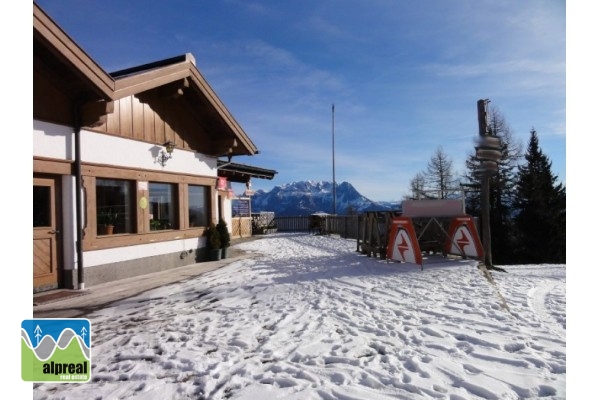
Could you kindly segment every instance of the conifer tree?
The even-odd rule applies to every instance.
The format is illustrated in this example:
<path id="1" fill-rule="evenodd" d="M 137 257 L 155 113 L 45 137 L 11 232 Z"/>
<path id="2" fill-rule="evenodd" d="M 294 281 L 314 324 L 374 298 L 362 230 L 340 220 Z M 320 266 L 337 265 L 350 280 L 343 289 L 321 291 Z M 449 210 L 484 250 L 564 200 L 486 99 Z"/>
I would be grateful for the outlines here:
<path id="1" fill-rule="evenodd" d="M 552 174 L 551 168 L 552 164 L 540 147 L 537 133 L 533 127 L 530 133 L 530 139 L 525 157 L 526 163 L 519 167 L 517 186 L 517 195 L 515 203 L 516 219 L 516 224 L 518 231 L 518 249 L 520 261 L 524 263 L 566 263 L 566 188 L 558 180 L 557 176 Z"/>

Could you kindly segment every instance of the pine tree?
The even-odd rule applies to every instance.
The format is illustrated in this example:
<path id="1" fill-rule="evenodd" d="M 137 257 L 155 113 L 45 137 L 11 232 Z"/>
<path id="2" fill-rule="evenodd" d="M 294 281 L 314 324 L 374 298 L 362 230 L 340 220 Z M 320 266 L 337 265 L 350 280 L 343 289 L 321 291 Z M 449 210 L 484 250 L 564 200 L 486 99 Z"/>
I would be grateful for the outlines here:
<path id="1" fill-rule="evenodd" d="M 519 235 L 518 250 L 520 261 L 524 263 L 566 263 L 566 189 L 551 172 L 551 162 L 540 147 L 537 133 L 533 127 L 530 133 L 530 139 L 525 157 L 526 163 L 519 167 L 517 186 L 517 197 L 515 201 L 516 223 Z"/>
<path id="2" fill-rule="evenodd" d="M 514 140 L 511 130 L 503 116 L 497 109 L 490 107 L 488 111 L 489 125 L 493 135 L 499 137 L 501 142 L 501 157 L 498 163 L 498 172 L 492 175 L 490 179 L 490 216 L 491 246 L 494 264 L 511 264 L 517 262 L 515 255 L 515 248 L 516 238 L 513 207 L 516 192 L 515 188 L 518 163 L 522 156 L 522 146 L 520 142 Z M 465 203 L 466 212 L 471 215 L 481 216 L 481 187 L 480 162 L 476 159 L 475 150 L 466 160 L 466 174 L 463 178 L 462 186 L 466 188 Z"/>

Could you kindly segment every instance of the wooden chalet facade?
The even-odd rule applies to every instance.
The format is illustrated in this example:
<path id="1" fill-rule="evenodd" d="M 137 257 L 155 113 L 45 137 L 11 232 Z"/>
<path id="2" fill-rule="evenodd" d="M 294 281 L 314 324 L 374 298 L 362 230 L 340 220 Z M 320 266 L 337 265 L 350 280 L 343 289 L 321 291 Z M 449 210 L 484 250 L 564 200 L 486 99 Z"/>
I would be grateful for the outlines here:
<path id="1" fill-rule="evenodd" d="M 90 285 L 203 261 L 204 231 L 208 224 L 221 218 L 231 221 L 231 205 L 227 188 L 218 189 L 218 158 L 257 154 L 258 150 L 197 69 L 192 55 L 188 54 L 112 73 L 105 72 L 34 2 L 33 17 L 33 283 L 35 292 L 61 287 L 82 289 Z M 271 179 L 275 171 L 258 169 L 254 171 L 240 171 L 236 181 L 248 180 L 253 176 Z M 167 150 L 167 144 L 173 146 L 171 154 Z"/>

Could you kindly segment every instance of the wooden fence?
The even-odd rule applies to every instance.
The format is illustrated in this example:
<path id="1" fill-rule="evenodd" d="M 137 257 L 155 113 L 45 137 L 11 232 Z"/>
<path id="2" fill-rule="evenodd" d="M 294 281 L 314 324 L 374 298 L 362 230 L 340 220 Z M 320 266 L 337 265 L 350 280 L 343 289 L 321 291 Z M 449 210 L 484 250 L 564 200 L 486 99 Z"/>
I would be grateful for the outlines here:
<path id="1" fill-rule="evenodd" d="M 252 219 L 249 217 L 232 217 L 231 236 L 232 239 L 239 238 L 252 237 Z"/>
<path id="2" fill-rule="evenodd" d="M 337 234 L 344 238 L 358 238 L 358 236 L 361 215 L 348 215 L 340 216 L 324 215 L 322 216 L 277 216 L 273 219 L 277 227 L 277 231 L 282 232 L 308 232 L 328 234 Z"/>
<path id="3" fill-rule="evenodd" d="M 383 212 L 367 212 L 357 215 L 334 216 L 330 215 L 306 216 L 277 216 L 273 219 L 279 232 L 309 232 L 319 234 L 336 234 L 343 238 L 350 239 L 356 239 L 356 251 L 371 257 L 387 258 L 387 250 L 390 229 L 393 219 L 401 215 L 401 211 L 385 211 Z M 416 232 L 419 245 L 422 251 L 445 254 L 443 246 L 448 238 L 448 230 L 453 217 L 411 217 Z"/>
<path id="4" fill-rule="evenodd" d="M 400 212 L 367 212 L 359 215 L 351 215 L 335 216 L 331 215 L 307 216 L 277 216 L 273 219 L 279 232 L 307 232 L 325 234 L 336 234 L 343 238 L 350 239 L 356 239 L 357 245 L 356 251 L 359 251 L 369 256 L 385 258 L 388 240 L 388 234 L 391 221 Z"/>

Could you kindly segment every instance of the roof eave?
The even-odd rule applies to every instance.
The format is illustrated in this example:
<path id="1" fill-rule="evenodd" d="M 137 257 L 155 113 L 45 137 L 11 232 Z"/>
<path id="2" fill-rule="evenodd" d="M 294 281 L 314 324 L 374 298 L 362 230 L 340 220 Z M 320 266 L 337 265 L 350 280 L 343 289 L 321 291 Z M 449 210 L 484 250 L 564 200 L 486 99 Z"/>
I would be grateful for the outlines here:
<path id="1" fill-rule="evenodd" d="M 217 165 L 218 171 L 218 175 L 226 177 L 230 180 L 236 182 L 246 182 L 250 180 L 250 178 L 265 179 L 272 180 L 278 172 L 274 170 L 257 167 L 249 165 L 228 162 L 219 159 Z"/>
<path id="2" fill-rule="evenodd" d="M 55 53 L 62 58 L 81 73 L 94 87 L 96 92 L 100 98 L 108 101 L 113 100 L 114 88 L 114 80 L 65 33 L 35 2 L 33 5 L 33 23 L 34 35 L 38 34 L 40 38 L 44 40 L 55 49 Z"/>

